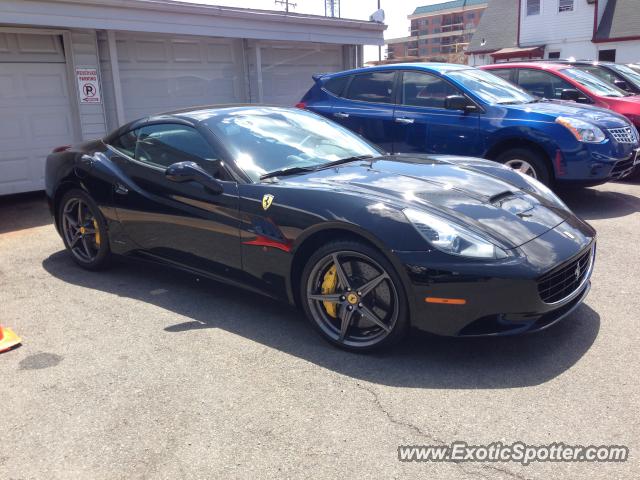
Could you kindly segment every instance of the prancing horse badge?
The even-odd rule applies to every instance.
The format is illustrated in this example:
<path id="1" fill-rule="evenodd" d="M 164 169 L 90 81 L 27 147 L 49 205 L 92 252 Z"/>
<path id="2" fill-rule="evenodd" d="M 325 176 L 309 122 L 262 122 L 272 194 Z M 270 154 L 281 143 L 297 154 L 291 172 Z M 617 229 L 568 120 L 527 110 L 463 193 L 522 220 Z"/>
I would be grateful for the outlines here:
<path id="1" fill-rule="evenodd" d="M 263 197 L 262 202 L 262 206 L 265 211 L 270 207 L 274 198 L 275 197 L 271 194 L 265 194 Z"/>

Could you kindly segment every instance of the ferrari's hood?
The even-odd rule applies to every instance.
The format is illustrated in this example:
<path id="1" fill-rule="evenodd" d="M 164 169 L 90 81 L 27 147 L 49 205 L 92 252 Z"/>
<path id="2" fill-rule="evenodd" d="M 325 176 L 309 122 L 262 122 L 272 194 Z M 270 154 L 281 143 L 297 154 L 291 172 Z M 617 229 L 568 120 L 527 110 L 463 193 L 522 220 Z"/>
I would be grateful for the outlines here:
<path id="1" fill-rule="evenodd" d="M 283 178 L 280 184 L 309 188 L 322 188 L 345 194 L 345 201 L 350 201 L 351 195 L 366 196 L 376 201 L 386 201 L 400 207 L 424 208 L 437 211 L 444 216 L 480 231 L 492 237 L 507 248 L 514 248 L 539 236 L 563 222 L 571 213 L 558 208 L 538 195 L 533 195 L 522 189 L 524 182 L 516 173 L 497 167 L 503 178 L 481 172 L 480 167 L 488 165 L 488 171 L 495 167 L 487 161 L 454 157 L 418 157 L 398 156 L 378 158 L 372 161 L 356 162 L 329 169 L 325 169 L 294 177 Z"/>

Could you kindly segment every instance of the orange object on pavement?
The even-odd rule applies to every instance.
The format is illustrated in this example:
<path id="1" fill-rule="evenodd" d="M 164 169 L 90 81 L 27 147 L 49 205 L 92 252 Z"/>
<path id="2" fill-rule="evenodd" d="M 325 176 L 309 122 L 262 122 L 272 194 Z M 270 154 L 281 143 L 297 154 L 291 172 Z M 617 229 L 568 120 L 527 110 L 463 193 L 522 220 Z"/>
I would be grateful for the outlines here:
<path id="1" fill-rule="evenodd" d="M 22 339 L 11 330 L 11 329 L 0 326 L 0 353 L 8 350 L 20 344 Z"/>

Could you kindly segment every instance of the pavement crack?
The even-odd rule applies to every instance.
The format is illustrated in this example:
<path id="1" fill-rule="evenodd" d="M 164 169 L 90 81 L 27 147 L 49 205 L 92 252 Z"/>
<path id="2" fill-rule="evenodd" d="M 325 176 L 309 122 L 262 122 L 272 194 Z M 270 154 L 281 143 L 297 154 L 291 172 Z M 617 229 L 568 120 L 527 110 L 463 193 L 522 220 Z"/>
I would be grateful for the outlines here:
<path id="1" fill-rule="evenodd" d="M 410 430 L 422 437 L 426 438 L 433 442 L 441 445 L 448 446 L 451 442 L 446 442 L 412 423 L 398 418 L 385 408 L 380 399 L 378 392 L 374 389 L 360 383 L 356 382 L 356 387 L 369 393 L 373 399 L 373 403 L 378 410 L 383 413 L 389 422 L 393 424 Z M 527 477 L 511 471 L 503 467 L 499 467 L 491 464 L 481 463 L 477 463 L 473 465 L 483 470 L 497 472 L 518 480 L 529 480 Z M 457 461 L 449 462 L 454 465 L 467 474 L 473 477 L 479 475 L 485 478 L 491 478 L 485 476 L 475 468 L 469 468 L 466 463 Z"/>
<path id="2" fill-rule="evenodd" d="M 411 430 L 419 435 L 439 444 L 445 445 L 447 443 L 442 440 L 425 431 L 418 426 L 406 421 L 399 419 L 383 406 L 380 400 L 378 393 L 373 389 L 359 383 L 356 383 L 357 387 L 368 392 L 373 398 L 373 402 L 377 409 L 381 411 L 391 423 Z"/>

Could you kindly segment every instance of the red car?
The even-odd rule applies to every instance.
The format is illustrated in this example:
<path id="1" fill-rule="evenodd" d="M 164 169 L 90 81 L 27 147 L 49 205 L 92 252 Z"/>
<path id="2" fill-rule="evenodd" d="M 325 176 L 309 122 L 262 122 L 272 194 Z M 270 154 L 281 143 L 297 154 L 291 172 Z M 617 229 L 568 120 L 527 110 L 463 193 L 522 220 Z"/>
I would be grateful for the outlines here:
<path id="1" fill-rule="evenodd" d="M 632 95 L 607 82 L 569 64 L 536 62 L 518 62 L 481 66 L 486 70 L 518 85 L 529 92 L 537 96 L 553 100 L 569 100 L 612 110 L 627 117 L 636 127 L 640 129 L 640 95 Z"/>

